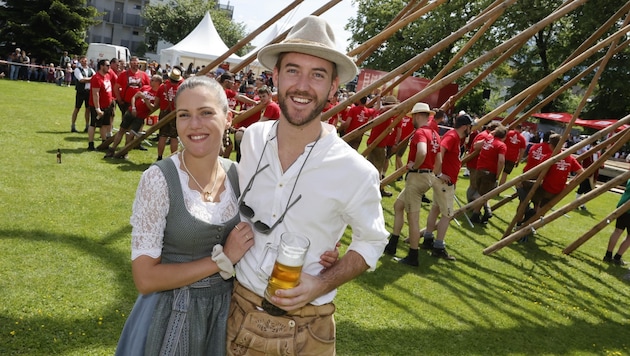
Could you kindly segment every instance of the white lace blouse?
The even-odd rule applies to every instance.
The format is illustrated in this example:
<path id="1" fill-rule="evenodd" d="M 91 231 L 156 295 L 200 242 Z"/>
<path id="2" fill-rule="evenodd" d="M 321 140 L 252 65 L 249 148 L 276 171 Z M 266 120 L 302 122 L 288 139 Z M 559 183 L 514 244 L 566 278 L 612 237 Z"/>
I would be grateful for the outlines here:
<path id="1" fill-rule="evenodd" d="M 137 189 L 130 220 L 132 227 L 131 260 L 134 260 L 143 254 L 157 259 L 161 254 L 163 244 L 164 230 L 166 226 L 166 217 L 169 211 L 169 194 L 166 180 L 160 168 L 154 165 L 148 168 L 142 175 Z M 180 168 L 179 155 L 170 156 L 177 169 L 186 208 L 191 215 L 209 224 L 223 224 L 238 214 L 237 199 L 228 178 L 225 179 L 225 190 L 221 193 L 219 202 L 204 202 L 200 192 L 190 189 L 188 185 L 189 177 L 187 173 Z"/>

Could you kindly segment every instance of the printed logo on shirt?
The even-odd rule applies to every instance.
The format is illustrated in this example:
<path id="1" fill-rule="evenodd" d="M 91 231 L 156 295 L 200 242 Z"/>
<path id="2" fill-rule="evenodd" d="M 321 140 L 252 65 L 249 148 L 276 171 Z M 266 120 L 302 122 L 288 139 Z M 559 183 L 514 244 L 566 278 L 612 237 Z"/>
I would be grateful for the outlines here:
<path id="1" fill-rule="evenodd" d="M 571 164 L 563 159 L 555 163 L 555 165 L 559 171 L 566 171 L 570 168 Z"/>

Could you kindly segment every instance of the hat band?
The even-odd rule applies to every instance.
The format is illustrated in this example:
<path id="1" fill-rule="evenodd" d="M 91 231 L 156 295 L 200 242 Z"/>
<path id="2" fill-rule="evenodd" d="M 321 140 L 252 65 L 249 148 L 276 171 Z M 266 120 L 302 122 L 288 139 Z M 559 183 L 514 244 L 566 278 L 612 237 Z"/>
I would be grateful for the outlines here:
<path id="1" fill-rule="evenodd" d="M 288 39 L 284 41 L 283 40 L 282 44 L 302 44 L 315 46 L 329 49 L 333 49 L 331 46 L 323 44 L 324 43 L 317 42 L 301 39 Z"/>

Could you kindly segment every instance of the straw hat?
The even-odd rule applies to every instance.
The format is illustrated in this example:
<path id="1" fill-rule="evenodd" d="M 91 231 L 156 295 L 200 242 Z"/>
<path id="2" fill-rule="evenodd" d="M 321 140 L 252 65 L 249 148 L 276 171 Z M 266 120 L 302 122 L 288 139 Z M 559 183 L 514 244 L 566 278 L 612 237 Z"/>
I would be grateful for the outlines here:
<path id="1" fill-rule="evenodd" d="M 287 52 L 294 52 L 306 54 L 321 58 L 332 62 L 336 64 L 340 84 L 344 84 L 353 80 L 358 73 L 358 69 L 352 59 L 336 49 L 335 37 L 331 26 L 324 20 L 315 16 L 308 16 L 295 24 L 287 36 L 285 40 L 277 44 L 268 45 L 259 51 L 258 58 L 259 62 L 267 68 L 272 69 L 274 68 L 280 53 Z"/>
<path id="2" fill-rule="evenodd" d="M 436 114 L 433 110 L 431 110 L 428 104 L 423 102 L 420 102 L 415 104 L 412 110 L 409 114 L 410 115 L 414 114 L 419 113 Z"/>
<path id="3" fill-rule="evenodd" d="M 169 76 L 170 79 L 174 81 L 178 81 L 181 80 L 181 71 L 177 68 L 173 68 L 170 73 Z"/>

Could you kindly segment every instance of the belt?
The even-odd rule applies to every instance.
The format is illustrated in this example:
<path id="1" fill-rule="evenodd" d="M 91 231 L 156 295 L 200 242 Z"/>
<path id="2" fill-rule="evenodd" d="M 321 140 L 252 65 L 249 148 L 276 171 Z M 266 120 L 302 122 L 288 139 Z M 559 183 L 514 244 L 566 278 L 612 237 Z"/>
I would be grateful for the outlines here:
<path id="1" fill-rule="evenodd" d="M 411 173 L 431 173 L 434 172 L 430 169 L 411 169 L 407 171 Z"/>
<path id="2" fill-rule="evenodd" d="M 287 312 L 286 316 L 312 317 L 321 316 L 327 316 L 333 314 L 335 310 L 335 307 L 333 303 L 328 303 L 318 306 L 316 306 L 309 304 L 299 309 Z M 237 280 L 234 285 L 234 293 L 237 294 L 252 304 L 257 310 L 265 310 L 261 307 L 263 303 L 263 298 L 241 285 Z"/>

